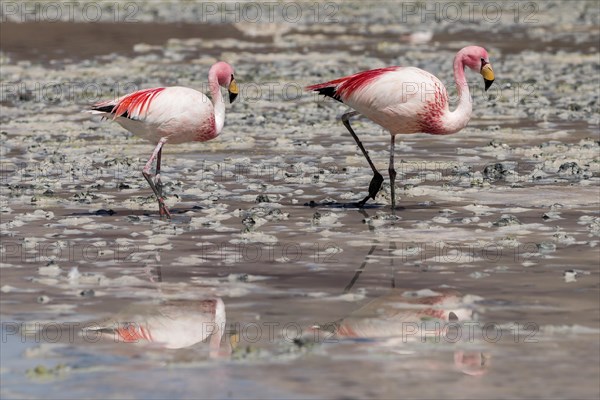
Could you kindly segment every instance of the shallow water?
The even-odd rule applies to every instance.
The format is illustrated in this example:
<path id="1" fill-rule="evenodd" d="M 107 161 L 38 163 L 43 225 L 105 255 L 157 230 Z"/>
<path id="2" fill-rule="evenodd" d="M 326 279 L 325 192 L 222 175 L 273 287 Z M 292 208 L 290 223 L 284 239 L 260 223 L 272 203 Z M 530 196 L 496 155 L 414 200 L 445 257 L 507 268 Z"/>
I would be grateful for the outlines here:
<path id="1" fill-rule="evenodd" d="M 535 3 L 535 24 L 507 13 L 497 23 L 453 21 L 446 15 L 424 23 L 395 3 L 347 3 L 331 8 L 321 2 L 321 20 L 286 21 L 276 14 L 274 24 L 207 20 L 194 24 L 194 14 L 164 2 L 138 8 L 136 23 L 67 21 L 45 24 L 2 22 L 2 158 L 1 371 L 3 398 L 150 398 L 183 397 L 220 398 L 461 398 L 598 398 L 600 367 L 599 260 L 600 150 L 598 91 L 598 7 L 594 2 L 519 3 L 522 12 Z M 487 94 L 478 78 L 471 75 L 474 115 L 466 130 L 451 136 L 412 135 L 397 139 L 396 153 L 398 209 L 391 217 L 387 179 L 379 196 L 361 211 L 355 205 L 365 194 L 372 173 L 338 118 L 346 107 L 299 91 L 305 85 L 388 64 L 420 66 L 451 83 L 451 59 L 473 36 L 488 49 L 498 80 Z M 233 63 L 241 89 L 240 100 L 228 107 L 224 133 L 213 142 L 165 146 L 162 174 L 173 221 L 160 221 L 155 201 L 140 172 L 153 147 L 111 123 L 79 112 L 89 103 L 143 87 L 181 85 L 206 89 L 206 72 L 217 57 Z M 360 118 L 352 123 L 382 173 L 387 169 L 388 135 Z M 334 9 L 337 23 L 324 18 Z"/>

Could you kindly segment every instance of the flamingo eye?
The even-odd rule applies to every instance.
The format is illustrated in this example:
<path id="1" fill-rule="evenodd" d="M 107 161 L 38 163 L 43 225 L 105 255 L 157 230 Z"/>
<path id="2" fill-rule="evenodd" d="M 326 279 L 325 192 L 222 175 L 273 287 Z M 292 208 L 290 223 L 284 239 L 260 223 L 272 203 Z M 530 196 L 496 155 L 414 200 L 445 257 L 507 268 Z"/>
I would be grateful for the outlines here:
<path id="1" fill-rule="evenodd" d="M 486 62 L 484 58 L 481 58 L 481 66 L 480 70 L 482 70 L 484 66 L 488 64 L 487 60 Z"/>

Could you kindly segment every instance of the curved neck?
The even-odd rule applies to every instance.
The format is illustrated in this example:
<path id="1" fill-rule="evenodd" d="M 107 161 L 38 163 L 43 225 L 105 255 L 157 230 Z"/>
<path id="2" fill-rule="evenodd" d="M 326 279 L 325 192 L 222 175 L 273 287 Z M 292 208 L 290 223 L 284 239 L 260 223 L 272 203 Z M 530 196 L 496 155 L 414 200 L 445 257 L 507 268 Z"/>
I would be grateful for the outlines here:
<path id="1" fill-rule="evenodd" d="M 216 130 L 217 135 L 220 133 L 224 125 L 225 115 L 225 105 L 216 74 L 212 69 L 209 73 L 209 85 L 214 111 Z"/>
<path id="2" fill-rule="evenodd" d="M 454 133 L 465 127 L 470 119 L 472 112 L 472 101 L 470 95 L 468 84 L 465 77 L 464 65 L 460 53 L 454 58 L 454 79 L 459 97 L 459 101 L 457 107 L 453 112 L 449 112 L 446 118 L 446 126 L 448 133 Z"/>

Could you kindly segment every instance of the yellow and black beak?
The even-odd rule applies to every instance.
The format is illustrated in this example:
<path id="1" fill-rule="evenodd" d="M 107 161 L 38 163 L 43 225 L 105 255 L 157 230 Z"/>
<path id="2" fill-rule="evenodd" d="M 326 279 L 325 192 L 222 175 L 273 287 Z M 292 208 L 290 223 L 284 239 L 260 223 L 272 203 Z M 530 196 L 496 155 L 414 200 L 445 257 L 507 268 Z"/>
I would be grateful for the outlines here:
<path id="1" fill-rule="evenodd" d="M 485 86 L 485 90 L 487 91 L 494 81 L 495 78 L 493 70 L 491 64 L 482 59 L 482 64 L 480 72 L 484 79 Z"/>
<path id="2" fill-rule="evenodd" d="M 230 103 L 231 103 L 235 100 L 239 93 L 238 87 L 232 74 L 230 83 L 228 88 L 229 96 Z"/>

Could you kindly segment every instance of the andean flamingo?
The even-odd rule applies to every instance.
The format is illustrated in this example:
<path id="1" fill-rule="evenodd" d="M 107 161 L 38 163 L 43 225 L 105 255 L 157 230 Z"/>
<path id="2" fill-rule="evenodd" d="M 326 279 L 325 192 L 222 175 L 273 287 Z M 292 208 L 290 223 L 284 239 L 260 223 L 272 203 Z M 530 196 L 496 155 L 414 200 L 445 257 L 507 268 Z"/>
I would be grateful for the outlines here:
<path id="1" fill-rule="evenodd" d="M 132 133 L 156 144 L 154 151 L 142 171 L 143 175 L 148 182 L 158 200 L 160 216 L 171 217 L 163 198 L 160 177 L 161 151 L 165 143 L 180 143 L 196 141 L 208 141 L 218 136 L 224 126 L 225 106 L 220 87 L 228 88 L 230 103 L 238 96 L 238 89 L 234 76 L 234 69 L 226 62 L 218 62 L 209 69 L 208 81 L 212 100 L 202 93 L 190 88 L 182 87 L 162 87 L 139 90 L 116 99 L 96 103 L 91 107 L 92 113 L 104 115 L 111 118 Z M 155 158 L 156 166 L 154 178 L 149 171 Z"/>
<path id="2" fill-rule="evenodd" d="M 403 67 L 395 66 L 365 71 L 353 75 L 306 87 L 306 89 L 332 98 L 350 106 L 353 110 L 342 115 L 341 120 L 352 136 L 366 158 L 374 174 L 369 186 L 369 195 L 358 203 L 361 208 L 369 198 L 374 199 L 383 184 L 383 178 L 374 165 L 363 145 L 350 125 L 350 118 L 359 114 L 364 116 L 388 130 L 391 135 L 389 169 L 391 189 L 391 208 L 395 209 L 395 183 L 394 154 L 395 134 L 424 133 L 442 135 L 456 133 L 465 127 L 471 117 L 472 107 L 468 84 L 464 72 L 465 66 L 483 75 L 486 92 L 494 80 L 494 74 L 486 49 L 476 46 L 469 46 L 459 50 L 454 59 L 454 77 L 459 97 L 458 107 L 454 111 L 450 111 L 447 91 L 443 84 L 434 75 L 415 67 Z"/>

